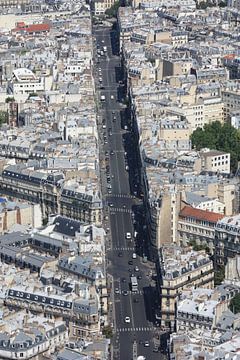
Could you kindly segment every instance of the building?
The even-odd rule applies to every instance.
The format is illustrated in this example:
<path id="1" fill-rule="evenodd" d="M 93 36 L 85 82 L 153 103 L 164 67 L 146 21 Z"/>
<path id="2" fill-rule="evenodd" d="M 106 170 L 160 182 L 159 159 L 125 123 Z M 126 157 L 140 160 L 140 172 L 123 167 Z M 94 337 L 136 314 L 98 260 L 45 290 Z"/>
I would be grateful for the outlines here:
<path id="1" fill-rule="evenodd" d="M 94 0 L 93 4 L 94 10 L 95 15 L 103 15 L 107 9 L 111 8 L 115 2 L 115 0 Z"/>
<path id="2" fill-rule="evenodd" d="M 6 232 L 12 229 L 16 224 L 23 225 L 27 227 L 38 228 L 42 226 L 42 217 L 41 208 L 39 204 L 34 204 L 19 202 L 13 202 L 9 201 L 5 198 L 0 198 L 0 234 L 4 234 Z"/>
<path id="3" fill-rule="evenodd" d="M 188 247 L 185 248 L 174 245 L 167 245 L 160 248 L 159 255 L 157 262 L 157 283 L 159 299 L 159 313 L 157 316 L 161 322 L 161 326 L 174 330 L 176 327 L 176 318 L 177 302 L 183 290 L 189 287 L 202 287 L 211 289 L 213 287 L 214 271 L 212 262 L 204 251 L 195 252 Z"/>
<path id="4" fill-rule="evenodd" d="M 224 119 L 225 121 L 229 121 L 233 113 L 239 110 L 240 102 L 240 90 L 238 84 L 234 84 L 228 88 L 222 90 L 222 100 L 224 104 Z"/>
<path id="5" fill-rule="evenodd" d="M 61 171 L 49 172 L 28 170 L 25 166 L 9 166 L 4 169 L 0 177 L 0 185 L 1 193 L 20 199 L 39 204 L 41 205 L 43 216 L 46 217 L 50 214 L 60 213 L 62 215 L 85 222 L 93 222 L 96 224 L 101 224 L 102 214 L 102 203 L 98 193 L 94 193 L 90 192 L 90 194 L 82 192 L 84 187 L 79 187 L 77 183 L 73 186 L 66 186 L 62 188 L 61 185 L 64 179 L 64 175 Z M 41 157 L 44 157 L 43 153 Z"/>
<path id="6" fill-rule="evenodd" d="M 188 206 L 184 206 L 181 210 L 179 214 L 178 224 L 178 228 L 179 242 L 184 245 L 194 242 L 198 245 L 203 245 L 208 247 L 212 255 L 214 251 L 215 239 L 215 227 L 218 220 L 222 219 L 225 216 L 221 214 L 198 209 Z"/>
<path id="7" fill-rule="evenodd" d="M 0 0 L 0 8 L 19 7 L 17 6 L 28 5 L 30 2 L 30 0 Z"/>
<path id="8" fill-rule="evenodd" d="M 0 353 L 2 359 L 25 359 L 23 360 L 37 359 L 42 355 L 49 356 L 60 348 L 64 347 L 64 346 L 68 340 L 68 333 L 67 328 L 64 322 L 60 320 L 54 320 L 47 319 L 42 316 L 33 316 L 20 312 L 14 314 L 15 319 L 15 328 L 14 326 L 12 318 L 8 319 L 8 323 L 1 327 L 0 338 Z M 17 325 L 20 328 L 16 328 Z"/>
<path id="9" fill-rule="evenodd" d="M 200 153 L 201 158 L 202 162 L 202 169 L 203 171 L 216 172 L 230 174 L 230 153 L 227 153 L 220 151 L 206 149 L 203 149 Z"/>
<path id="10" fill-rule="evenodd" d="M 214 253 L 215 261 L 215 266 L 222 266 L 226 264 L 229 257 L 234 257 L 240 253 L 240 214 L 219 219 L 216 225 L 215 232 L 215 255 Z"/>
<path id="11" fill-rule="evenodd" d="M 24 68 L 17 68 L 19 69 L 13 70 L 13 74 L 12 83 L 11 85 L 13 94 L 23 94 L 28 93 L 26 94 L 42 92 L 45 90 L 45 86 L 44 79 L 43 77 L 38 78 L 30 69 Z"/>

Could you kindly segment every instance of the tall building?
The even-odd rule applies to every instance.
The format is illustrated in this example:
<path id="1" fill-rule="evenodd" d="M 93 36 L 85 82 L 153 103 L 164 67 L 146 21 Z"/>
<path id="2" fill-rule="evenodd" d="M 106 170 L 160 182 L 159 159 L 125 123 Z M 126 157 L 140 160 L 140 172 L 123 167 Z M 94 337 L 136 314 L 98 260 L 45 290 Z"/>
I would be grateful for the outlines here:
<path id="1" fill-rule="evenodd" d="M 176 320 L 177 302 L 183 290 L 189 287 L 202 287 L 212 289 L 214 277 L 213 263 L 204 251 L 195 252 L 188 247 L 183 248 L 175 245 L 166 245 L 161 248 L 158 259 L 156 269 L 157 267 L 157 283 L 159 299 L 159 311 L 156 317 L 160 320 L 161 326 L 174 330 L 176 326 Z"/>

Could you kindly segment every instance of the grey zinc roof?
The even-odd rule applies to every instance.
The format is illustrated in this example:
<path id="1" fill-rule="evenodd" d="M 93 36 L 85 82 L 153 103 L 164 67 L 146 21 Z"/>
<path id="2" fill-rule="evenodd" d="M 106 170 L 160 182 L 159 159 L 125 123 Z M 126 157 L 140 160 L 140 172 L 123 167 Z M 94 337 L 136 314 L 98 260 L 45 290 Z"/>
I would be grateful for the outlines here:
<path id="1" fill-rule="evenodd" d="M 57 360 L 90 360 L 89 357 L 86 356 L 78 353 L 79 352 L 72 351 L 74 350 L 65 349 L 57 356 Z"/>
<path id="2" fill-rule="evenodd" d="M 61 268 L 65 270 L 75 274 L 79 276 L 84 277 L 93 281 L 96 279 L 97 269 L 92 268 L 90 267 L 94 264 L 93 263 L 92 261 L 88 259 L 84 259 L 79 256 L 78 256 L 73 259 L 73 260 L 68 261 L 70 260 L 66 257 L 63 257 L 59 260 L 58 265 Z"/>
<path id="3" fill-rule="evenodd" d="M 22 331 L 21 331 L 15 336 L 15 340 L 14 338 L 13 343 L 17 344 L 16 343 L 28 342 L 32 343 L 33 341 L 33 339 Z"/>
<path id="4" fill-rule="evenodd" d="M 205 196 L 196 194 L 197 193 L 190 192 L 186 192 L 186 202 L 189 204 L 194 205 L 198 205 L 202 203 L 203 202 L 210 201 L 211 199 Z"/>
<path id="5" fill-rule="evenodd" d="M 0 237 L 0 241 L 1 245 L 12 245 L 20 241 L 22 241 L 21 242 L 25 240 L 28 241 L 29 238 L 29 234 L 24 234 L 20 232 L 12 232 L 14 233 L 7 234 Z"/>
<path id="6" fill-rule="evenodd" d="M 73 308 L 74 312 L 82 314 L 93 315 L 97 315 L 98 313 L 98 305 L 97 301 L 94 301 L 94 303 L 91 299 L 91 305 L 88 300 L 81 299 L 79 300 L 74 301 L 73 306 Z"/>

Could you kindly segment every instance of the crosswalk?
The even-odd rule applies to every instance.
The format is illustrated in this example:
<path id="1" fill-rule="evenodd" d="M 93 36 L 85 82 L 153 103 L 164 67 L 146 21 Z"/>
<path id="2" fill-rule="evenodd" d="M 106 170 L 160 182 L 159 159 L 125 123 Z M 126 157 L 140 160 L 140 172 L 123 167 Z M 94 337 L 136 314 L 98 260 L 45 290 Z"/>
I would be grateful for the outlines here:
<path id="1" fill-rule="evenodd" d="M 153 330 L 153 327 L 130 327 L 132 328 L 128 327 L 123 327 L 125 328 L 117 328 L 116 331 L 119 332 L 145 332 L 143 331 L 148 332 Z"/>
<path id="2" fill-rule="evenodd" d="M 112 214 L 116 212 L 128 213 L 132 213 L 133 212 L 129 209 L 117 208 L 112 207 L 111 206 L 110 211 Z"/>
<path id="3" fill-rule="evenodd" d="M 139 290 L 132 292 L 134 291 L 129 291 L 119 290 L 117 294 L 115 291 L 115 295 L 126 295 L 124 294 L 130 295 L 128 294 L 137 295 L 142 295 L 144 294 L 143 290 Z"/>
<path id="4" fill-rule="evenodd" d="M 133 195 L 121 194 L 113 194 L 111 195 L 108 196 L 114 198 L 114 197 L 119 198 L 125 198 L 134 199 L 134 196 Z"/>

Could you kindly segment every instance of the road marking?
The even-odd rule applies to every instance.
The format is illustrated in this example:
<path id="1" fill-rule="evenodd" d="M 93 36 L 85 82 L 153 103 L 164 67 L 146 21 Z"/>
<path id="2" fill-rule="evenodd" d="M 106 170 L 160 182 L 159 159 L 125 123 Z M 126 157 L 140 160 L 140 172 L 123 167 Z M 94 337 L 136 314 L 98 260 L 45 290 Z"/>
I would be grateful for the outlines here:
<path id="1" fill-rule="evenodd" d="M 132 210 L 119 208 L 110 207 L 109 210 L 110 208 L 110 212 L 115 212 L 128 213 L 132 213 Z"/>
<path id="2" fill-rule="evenodd" d="M 114 198 L 116 197 L 119 198 L 124 198 L 132 199 L 136 198 L 132 195 L 122 194 L 111 194 L 110 196 L 110 194 L 106 196 Z"/>
<path id="3" fill-rule="evenodd" d="M 116 331 L 119 332 L 148 332 L 153 330 L 153 329 L 152 325 L 151 327 L 137 327 L 121 328 L 117 328 Z"/>

